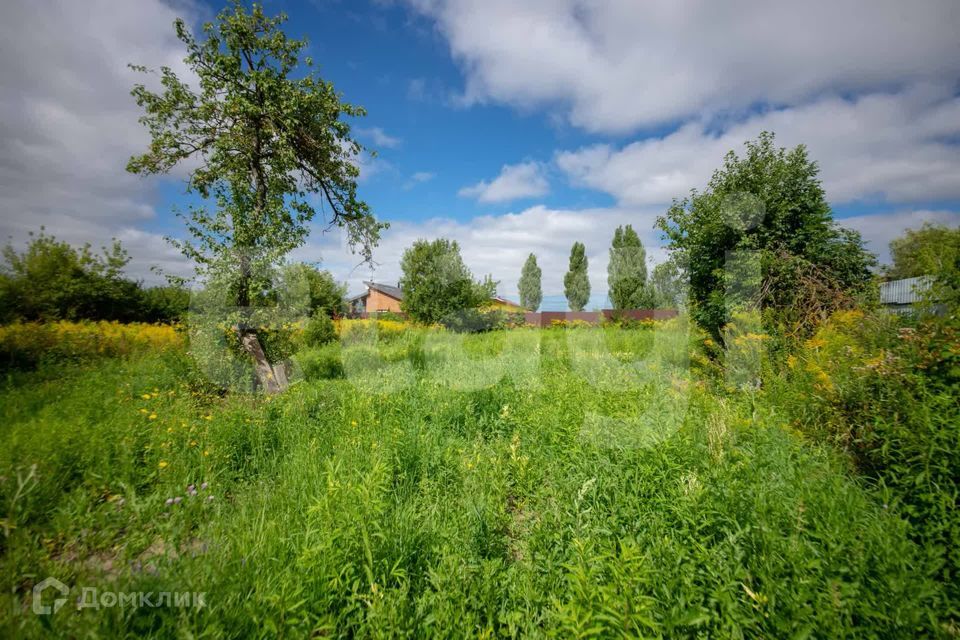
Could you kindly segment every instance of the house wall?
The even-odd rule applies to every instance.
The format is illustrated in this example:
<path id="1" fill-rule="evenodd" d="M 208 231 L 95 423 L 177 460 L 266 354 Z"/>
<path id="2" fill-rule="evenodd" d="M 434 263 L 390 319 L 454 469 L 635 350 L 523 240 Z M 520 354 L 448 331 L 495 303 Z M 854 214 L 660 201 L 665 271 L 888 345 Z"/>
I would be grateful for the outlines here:
<path id="1" fill-rule="evenodd" d="M 386 295 L 381 292 L 374 289 L 370 289 L 369 294 L 366 299 L 366 310 L 368 313 L 382 311 L 401 312 L 400 301 Z"/>

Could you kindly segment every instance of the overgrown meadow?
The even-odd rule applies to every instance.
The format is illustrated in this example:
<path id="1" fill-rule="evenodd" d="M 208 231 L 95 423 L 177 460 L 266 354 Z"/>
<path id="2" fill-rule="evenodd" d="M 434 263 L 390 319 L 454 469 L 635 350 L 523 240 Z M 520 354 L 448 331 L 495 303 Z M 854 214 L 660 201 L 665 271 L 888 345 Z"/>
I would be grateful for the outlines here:
<path id="1" fill-rule="evenodd" d="M 765 350 L 763 388 L 735 388 L 710 354 L 712 344 L 680 320 L 626 327 L 521 329 L 465 335 L 389 322 L 343 321 L 337 342 L 301 350 L 295 357 L 303 379 L 278 397 L 221 392 L 204 380 L 181 330 L 131 327 L 122 349 L 105 337 L 94 352 L 42 350 L 34 370 L 10 370 L 3 382 L 0 469 L 2 624 L 6 637 L 378 637 L 547 636 L 560 637 L 953 637 L 957 636 L 957 404 L 955 395 L 919 378 L 917 365 L 936 338 L 886 320 L 844 315 L 830 322 L 776 373 Z M 33 614 L 31 588 L 49 575 L 72 587 L 67 603 L 51 616 Z M 104 606 L 92 593 L 149 593 L 152 606 Z M 203 593 L 203 606 L 172 606 L 158 594 Z M 740 344 L 765 340 L 748 333 Z M 960 357 L 949 335 L 943 345 Z"/>

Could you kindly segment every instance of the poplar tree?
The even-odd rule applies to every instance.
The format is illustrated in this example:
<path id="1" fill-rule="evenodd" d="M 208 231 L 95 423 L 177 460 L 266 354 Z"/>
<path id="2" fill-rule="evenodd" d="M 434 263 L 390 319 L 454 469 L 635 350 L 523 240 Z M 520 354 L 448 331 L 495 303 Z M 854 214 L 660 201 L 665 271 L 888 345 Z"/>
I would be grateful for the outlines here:
<path id="1" fill-rule="evenodd" d="M 564 279 L 565 296 L 572 311 L 582 311 L 589 300 L 590 292 L 590 285 L 588 275 L 588 262 L 585 252 L 585 247 L 583 243 L 575 242 L 572 247 L 569 262 L 569 267 Z"/>
<path id="2" fill-rule="evenodd" d="M 530 311 L 537 311 L 542 301 L 542 286 L 541 282 L 542 270 L 538 265 L 535 254 L 531 253 L 524 264 L 518 286 L 521 306 Z"/>
<path id="3" fill-rule="evenodd" d="M 639 237 L 630 224 L 616 229 L 612 243 L 608 265 L 608 283 L 609 295 L 614 308 L 619 310 L 647 307 L 652 301 L 647 289 L 646 252 Z"/>

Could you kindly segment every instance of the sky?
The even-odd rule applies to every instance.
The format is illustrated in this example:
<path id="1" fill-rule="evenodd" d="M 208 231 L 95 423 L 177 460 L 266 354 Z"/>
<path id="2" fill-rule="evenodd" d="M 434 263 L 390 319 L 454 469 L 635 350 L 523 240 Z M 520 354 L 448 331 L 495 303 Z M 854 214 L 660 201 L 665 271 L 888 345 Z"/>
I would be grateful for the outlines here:
<path id="1" fill-rule="evenodd" d="M 535 253 L 543 271 L 544 309 L 564 309 L 562 280 L 573 241 L 585 242 L 593 295 L 587 308 L 606 307 L 606 263 L 615 227 L 630 223 L 642 237 L 651 266 L 666 256 L 653 222 L 673 200 L 703 187 L 726 153 L 769 129 L 781 146 L 808 145 L 838 221 L 863 233 L 867 246 L 886 262 L 890 239 L 927 221 L 960 225 L 960 4 L 954 0 L 816 0 L 806 3 L 690 0 L 316 0 L 299 2 L 266 0 L 265 11 L 289 15 L 286 31 L 307 40 L 320 75 L 369 114 L 351 121 L 355 137 L 378 155 L 360 157 L 359 194 L 389 227 L 374 253 L 374 265 L 361 264 L 340 235 L 317 218 L 308 241 L 291 258 L 318 263 L 358 294 L 365 280 L 396 283 L 402 251 L 418 238 L 455 238 L 474 276 L 493 275 L 502 297 L 518 300 L 516 283 L 527 254 Z M 133 256 L 127 274 L 148 283 L 162 282 L 162 273 L 189 275 L 192 266 L 163 238 L 185 233 L 177 212 L 193 201 L 184 191 L 185 169 L 149 179 L 125 173 L 126 162 L 149 142 L 129 88 L 142 79 L 126 65 L 169 66 L 188 78 L 172 22 L 179 15 L 195 28 L 223 7 L 198 0 L 15 0 L 6 4 L 0 32 L 0 235 L 18 245 L 42 226 L 61 239 L 100 246 L 117 237 Z"/>

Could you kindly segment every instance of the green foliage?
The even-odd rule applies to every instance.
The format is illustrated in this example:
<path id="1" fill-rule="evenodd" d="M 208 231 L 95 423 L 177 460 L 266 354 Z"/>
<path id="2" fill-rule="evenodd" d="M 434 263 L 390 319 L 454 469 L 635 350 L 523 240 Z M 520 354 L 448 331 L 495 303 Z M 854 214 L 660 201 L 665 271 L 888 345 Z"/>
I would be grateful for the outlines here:
<path id="1" fill-rule="evenodd" d="M 339 378 L 343 377 L 344 371 L 340 353 L 340 344 L 328 342 L 297 352 L 294 358 L 305 380 L 310 381 Z"/>
<path id="2" fill-rule="evenodd" d="M 941 609 L 956 623 L 960 618 L 960 552 L 960 511 L 957 503 L 960 492 L 960 408 L 956 400 L 960 392 L 960 326 L 954 317 L 931 318 L 914 327 L 904 326 L 899 318 L 882 312 L 865 314 L 857 311 L 837 314 L 788 358 L 787 367 L 768 381 L 769 404 L 814 439 L 828 441 L 848 452 L 860 472 L 877 485 L 886 505 L 910 524 L 910 536 L 922 546 L 929 567 L 948 590 Z"/>
<path id="3" fill-rule="evenodd" d="M 542 271 L 537 263 L 536 256 L 531 253 L 528 257 L 523 266 L 521 276 L 518 283 L 518 287 L 521 306 L 530 311 L 537 311 L 542 301 L 542 286 L 541 281 Z"/>
<path id="4" fill-rule="evenodd" d="M 42 228 L 38 235 L 31 234 L 26 250 L 18 253 L 10 243 L 3 250 L 4 263 L 0 272 L 0 297 L 3 301 L 8 320 L 17 319 L 30 321 L 39 320 L 79 319 L 108 320 L 135 318 L 139 301 L 139 289 L 136 283 L 123 278 L 122 270 L 129 261 L 129 256 L 116 239 L 110 249 L 103 248 L 102 254 L 93 253 L 89 244 L 76 248 L 47 234 Z"/>
<path id="5" fill-rule="evenodd" d="M 320 270 L 312 265 L 304 263 L 298 263 L 288 266 L 286 277 L 291 280 L 302 279 L 306 282 L 308 300 L 307 307 L 311 314 L 322 308 L 331 317 L 341 317 L 347 314 L 347 306 L 346 301 L 347 287 L 345 283 L 338 283 L 330 272 L 326 270 Z"/>
<path id="6" fill-rule="evenodd" d="M 569 306 L 572 311 L 582 311 L 589 299 L 590 291 L 590 286 L 588 274 L 588 261 L 583 243 L 575 242 L 572 247 L 569 262 L 568 270 L 564 277 L 564 291 Z"/>
<path id="7" fill-rule="evenodd" d="M 647 285 L 646 252 L 639 237 L 630 224 L 616 229 L 612 243 L 608 265 L 608 282 L 609 296 L 614 308 L 618 310 L 627 309 L 647 308 L 653 305 L 653 296 Z"/>
<path id="8" fill-rule="evenodd" d="M 191 87 L 166 66 L 160 69 L 162 92 L 156 93 L 139 84 L 131 92 L 145 113 L 141 120 L 151 134 L 148 152 L 130 159 L 127 170 L 143 175 L 163 173 L 188 160 L 194 163 L 189 173 L 188 190 L 215 201 L 216 211 L 212 214 L 202 207 L 192 209 L 185 220 L 193 241 L 173 241 L 208 277 L 212 275 L 230 292 L 236 306 L 248 307 L 257 292 L 269 286 L 273 268 L 291 250 L 304 242 L 310 220 L 315 216 L 315 194 L 329 209 L 332 223 L 345 228 L 349 241 L 369 259 L 382 227 L 355 193 L 358 170 L 355 158 L 363 149 L 350 136 L 350 126 L 341 118 L 365 115 L 361 108 L 342 102 L 333 85 L 313 76 L 310 58 L 300 59 L 307 42 L 288 38 L 281 28 L 286 16 L 267 17 L 259 4 L 249 11 L 237 0 L 203 28 L 203 39 L 197 39 L 179 18 L 175 23 L 176 35 L 187 48 L 185 63 L 197 80 Z M 132 65 L 134 69 L 146 72 L 146 67 Z"/>
<path id="9" fill-rule="evenodd" d="M 181 286 L 174 285 L 149 287 L 142 289 L 142 309 L 140 313 L 140 320 L 147 322 L 175 322 L 183 320 L 189 308 L 191 294 L 189 290 Z"/>
<path id="10" fill-rule="evenodd" d="M 674 260 L 670 259 L 657 265 L 650 276 L 649 286 L 652 291 L 653 303 L 656 308 L 677 308 L 685 305 L 687 294 L 686 276 Z"/>
<path id="11" fill-rule="evenodd" d="M 463 262 L 457 242 L 441 238 L 433 241 L 418 240 L 404 252 L 401 262 L 402 276 L 399 285 L 403 292 L 401 307 L 411 318 L 424 323 L 435 323 L 463 311 L 477 308 L 486 303 L 496 292 L 496 283 L 488 277 L 482 282 L 475 282 L 470 271 Z"/>
<path id="12" fill-rule="evenodd" d="M 893 263 L 884 269 L 885 276 L 890 279 L 901 279 L 945 273 L 960 259 L 960 227 L 955 228 L 927 222 L 919 229 L 907 229 L 904 234 L 890 242 L 890 252 Z"/>
<path id="13" fill-rule="evenodd" d="M 523 326 L 525 322 L 523 313 L 510 313 L 499 310 L 490 310 L 468 309 L 446 316 L 441 323 L 447 329 L 460 333 L 474 333 L 505 329 L 509 327 Z"/>
<path id="14" fill-rule="evenodd" d="M 872 287 L 871 267 L 875 259 L 863 249 L 859 234 L 837 227 L 818 177 L 818 165 L 809 159 L 804 145 L 788 151 L 774 146 L 774 135 L 764 132 L 757 140 L 746 142 L 746 157 L 740 158 L 732 151 L 726 155 L 723 167 L 714 173 L 706 190 L 674 203 L 656 225 L 666 234 L 674 258 L 689 276 L 693 318 L 716 337 L 727 320 L 727 296 L 744 306 L 759 305 L 774 312 L 798 309 L 811 319 L 805 323 L 812 326 L 828 311 L 845 306 Z M 762 270 L 758 282 L 744 281 L 727 260 L 736 261 L 751 253 L 757 253 Z M 803 286 L 806 303 L 801 308 L 795 305 L 798 286 Z M 792 265 L 788 271 L 772 268 L 788 259 Z"/>
<path id="15" fill-rule="evenodd" d="M 337 334 L 333 322 L 323 307 L 315 310 L 313 314 L 307 322 L 303 330 L 302 340 L 304 345 L 308 347 L 316 347 L 337 340 Z"/>
<path id="16" fill-rule="evenodd" d="M 570 333 L 598 339 L 583 358 L 629 362 L 649 356 L 654 336 L 646 329 L 592 328 L 453 336 L 446 332 L 408 326 L 400 332 L 377 331 L 372 341 L 326 345 L 297 354 L 309 379 L 270 401 L 206 393 L 185 384 L 189 357 L 182 352 L 100 362 L 84 369 L 61 367 L 7 381 L 0 394 L 0 521 L 0 572 L 19 578 L 0 594 L 0 626 L 18 637 L 84 636 L 313 637 L 449 636 L 528 637 L 932 637 L 949 635 L 953 600 L 934 560 L 951 549 L 915 543 L 906 506 L 891 489 L 850 478 L 848 464 L 824 446 L 810 446 L 761 397 L 724 396 L 690 383 L 686 403 L 675 404 L 684 381 L 652 379 L 629 392 L 587 384 L 575 367 Z M 46 621 L 30 612 L 30 591 L 39 576 L 56 575 L 69 584 L 122 592 L 204 591 L 207 605 L 200 611 L 171 607 L 63 608 Z M 584 427 L 596 413 L 631 422 L 645 416 L 654 424 L 677 419 L 677 430 L 653 446 L 624 446 L 615 424 L 604 425 L 603 438 L 587 437 Z M 526 336 L 536 338 L 537 384 L 522 382 L 527 350 L 507 351 L 506 342 Z M 505 358 L 503 380 L 464 388 L 467 376 L 493 357 Z M 369 376 L 345 366 L 353 349 L 364 350 Z M 405 369 L 411 381 L 394 392 L 384 392 Z M 945 480 L 938 470 L 922 487 Z"/>
<path id="17" fill-rule="evenodd" d="M 0 267 L 0 322 L 20 321 L 105 320 L 153 322 L 172 322 L 181 318 L 189 303 L 189 291 L 175 286 L 146 288 L 122 275 L 130 257 L 116 239 L 109 249 L 103 248 L 100 254 L 93 252 L 89 244 L 75 247 L 48 234 L 42 228 L 38 235 L 31 234 L 25 250 L 18 251 L 9 243 L 3 250 L 3 263 Z"/>

